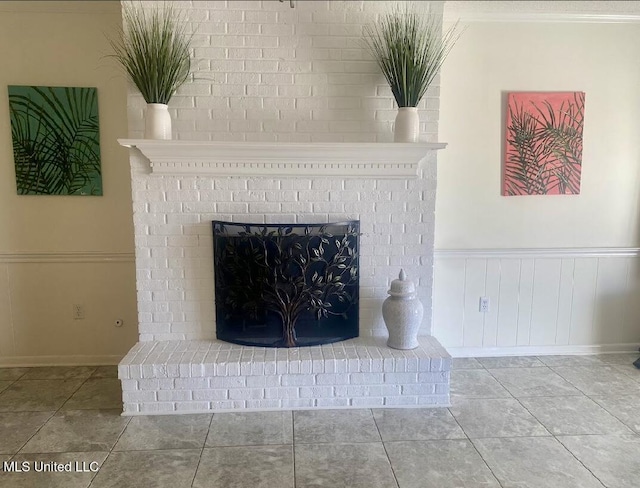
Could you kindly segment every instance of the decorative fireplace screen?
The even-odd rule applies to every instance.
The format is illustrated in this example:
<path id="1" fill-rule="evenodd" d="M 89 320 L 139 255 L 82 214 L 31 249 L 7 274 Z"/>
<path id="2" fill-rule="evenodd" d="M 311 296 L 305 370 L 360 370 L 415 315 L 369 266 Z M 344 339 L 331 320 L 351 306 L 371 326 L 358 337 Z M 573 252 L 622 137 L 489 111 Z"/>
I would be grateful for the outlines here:
<path id="1" fill-rule="evenodd" d="M 322 224 L 251 224 L 213 221 L 217 339 L 240 344 L 269 347 L 308 346 L 339 341 L 358 336 L 359 269 L 358 264 L 359 221 Z"/>

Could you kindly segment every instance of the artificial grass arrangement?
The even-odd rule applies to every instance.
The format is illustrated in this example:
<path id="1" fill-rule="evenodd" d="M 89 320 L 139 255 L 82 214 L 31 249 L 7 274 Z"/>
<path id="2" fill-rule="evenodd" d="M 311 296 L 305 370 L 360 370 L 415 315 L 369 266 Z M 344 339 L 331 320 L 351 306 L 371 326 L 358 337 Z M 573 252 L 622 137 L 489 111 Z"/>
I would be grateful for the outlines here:
<path id="1" fill-rule="evenodd" d="M 398 106 L 399 107 L 416 107 L 439 71 L 444 61 L 458 38 L 455 25 L 443 33 L 436 17 L 429 12 L 418 13 L 413 6 L 395 7 L 390 13 L 383 15 L 379 22 L 365 27 L 365 43 L 389 84 Z"/>
<path id="2" fill-rule="evenodd" d="M 146 9 L 128 4 L 123 4 L 123 16 L 125 27 L 120 33 L 117 39 L 109 39 L 115 53 L 113 56 L 118 60 L 147 103 L 167 104 L 177 89 L 186 82 L 191 72 L 191 55 L 190 51 L 192 36 L 187 34 L 186 25 L 177 11 L 169 4 Z"/>

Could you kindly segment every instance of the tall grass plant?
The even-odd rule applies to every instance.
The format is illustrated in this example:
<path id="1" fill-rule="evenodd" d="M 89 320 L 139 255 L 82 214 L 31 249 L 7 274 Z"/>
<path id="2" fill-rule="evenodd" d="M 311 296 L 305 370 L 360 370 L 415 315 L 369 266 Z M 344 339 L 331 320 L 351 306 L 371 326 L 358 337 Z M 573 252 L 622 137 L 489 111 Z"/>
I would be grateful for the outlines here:
<path id="1" fill-rule="evenodd" d="M 365 44 L 376 61 L 390 86 L 398 107 L 416 107 L 435 78 L 446 58 L 459 36 L 455 25 L 443 33 L 438 18 L 430 11 L 418 13 L 413 5 L 396 7 L 390 12 L 382 16 L 379 22 L 365 27 Z"/>
<path id="2" fill-rule="evenodd" d="M 167 104 L 178 88 L 186 82 L 191 72 L 191 44 L 192 36 L 186 32 L 186 23 L 171 4 L 163 4 L 148 8 L 124 4 L 123 9 L 124 26 L 117 39 L 111 39 L 110 42 L 115 54 L 113 55 L 120 63 L 130 79 L 138 89 L 147 103 Z"/>

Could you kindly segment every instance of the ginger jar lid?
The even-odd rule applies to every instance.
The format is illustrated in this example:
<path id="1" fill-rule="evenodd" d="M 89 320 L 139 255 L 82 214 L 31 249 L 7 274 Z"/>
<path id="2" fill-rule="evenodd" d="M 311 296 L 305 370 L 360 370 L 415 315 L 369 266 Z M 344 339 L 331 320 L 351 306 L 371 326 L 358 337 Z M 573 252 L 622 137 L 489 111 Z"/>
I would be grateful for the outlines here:
<path id="1" fill-rule="evenodd" d="M 388 294 L 392 296 L 405 297 L 413 295 L 416 291 L 415 286 L 413 282 L 407 279 L 406 273 L 401 269 L 399 276 L 399 278 L 392 281 Z"/>

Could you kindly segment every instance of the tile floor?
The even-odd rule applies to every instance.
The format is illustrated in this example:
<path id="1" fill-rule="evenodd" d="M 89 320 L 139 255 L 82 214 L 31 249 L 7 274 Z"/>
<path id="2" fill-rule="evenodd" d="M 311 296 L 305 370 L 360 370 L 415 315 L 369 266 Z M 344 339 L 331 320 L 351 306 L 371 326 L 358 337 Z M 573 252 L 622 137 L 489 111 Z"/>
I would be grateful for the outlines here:
<path id="1" fill-rule="evenodd" d="M 640 372 L 631 365 L 637 354 L 622 355 L 455 359 L 452 375 L 452 407 L 448 409 L 377 409 L 211 414 L 121 418 L 119 385 L 114 367 L 0 368 L 0 461 L 26 462 L 31 472 L 0 472 L 0 487 L 183 488 L 289 488 L 496 487 L 541 488 L 640 487 Z M 78 463 L 86 472 L 34 472 L 35 467 L 53 463 Z"/>

